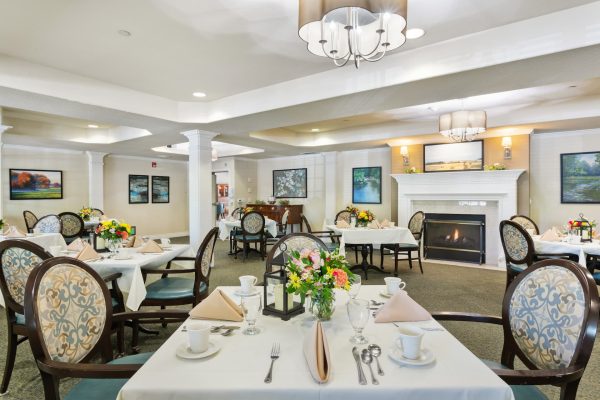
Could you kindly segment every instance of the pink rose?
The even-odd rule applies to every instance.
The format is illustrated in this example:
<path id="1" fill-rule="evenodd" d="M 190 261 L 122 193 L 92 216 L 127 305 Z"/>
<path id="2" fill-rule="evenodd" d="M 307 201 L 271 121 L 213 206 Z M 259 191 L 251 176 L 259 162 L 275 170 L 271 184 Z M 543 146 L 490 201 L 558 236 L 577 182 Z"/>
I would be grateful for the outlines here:
<path id="1" fill-rule="evenodd" d="M 311 250 L 305 248 L 300 251 L 300 257 L 302 258 L 306 258 L 310 256 L 311 252 Z"/>

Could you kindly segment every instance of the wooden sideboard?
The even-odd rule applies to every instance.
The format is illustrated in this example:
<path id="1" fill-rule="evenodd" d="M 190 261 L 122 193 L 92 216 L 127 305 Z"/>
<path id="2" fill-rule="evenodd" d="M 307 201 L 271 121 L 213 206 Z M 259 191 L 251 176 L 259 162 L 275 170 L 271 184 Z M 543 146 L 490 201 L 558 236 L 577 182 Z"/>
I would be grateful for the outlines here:
<path id="1" fill-rule="evenodd" d="M 293 227 L 296 224 L 301 224 L 301 217 L 303 209 L 303 205 L 288 205 L 284 206 L 280 205 L 274 205 L 266 204 L 262 205 L 254 204 L 247 204 L 247 207 L 250 207 L 259 212 L 265 216 L 281 224 L 281 219 L 286 209 L 289 209 L 288 221 L 287 222 L 290 227 L 291 232 L 295 231 Z"/>

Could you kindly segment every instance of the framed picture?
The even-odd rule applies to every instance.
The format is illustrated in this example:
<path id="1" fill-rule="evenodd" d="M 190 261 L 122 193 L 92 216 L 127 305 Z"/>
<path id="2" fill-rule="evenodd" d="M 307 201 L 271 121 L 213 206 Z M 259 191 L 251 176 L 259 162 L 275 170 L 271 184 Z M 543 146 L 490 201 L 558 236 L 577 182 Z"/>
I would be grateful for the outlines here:
<path id="1" fill-rule="evenodd" d="M 63 199 L 63 194 L 62 170 L 42 170 L 20 169 L 9 169 L 10 185 L 10 200 L 31 200 L 54 199 Z"/>
<path id="2" fill-rule="evenodd" d="M 277 198 L 307 198 L 307 168 L 301 168 L 299 169 L 295 169 L 273 170 L 273 196 Z"/>
<path id="3" fill-rule="evenodd" d="M 468 142 L 436 144 L 428 144 L 424 145 L 424 172 L 446 172 L 476 170 L 483 170 L 484 161 L 483 140 L 479 140 Z"/>
<path id="4" fill-rule="evenodd" d="M 594 152 L 566 153 L 561 155 L 561 203 L 600 203 L 600 150 Z"/>
<path id="5" fill-rule="evenodd" d="M 152 176 L 152 203 L 169 203 L 170 188 L 169 187 L 169 176 Z"/>
<path id="6" fill-rule="evenodd" d="M 382 167 L 363 167 L 359 168 L 353 168 L 352 173 L 352 204 L 381 204 L 382 200 L 382 184 L 381 180 L 382 174 Z"/>
<path id="7" fill-rule="evenodd" d="M 129 204 L 141 204 L 149 202 L 149 198 L 148 194 L 149 190 L 149 179 L 148 175 L 129 175 Z"/>

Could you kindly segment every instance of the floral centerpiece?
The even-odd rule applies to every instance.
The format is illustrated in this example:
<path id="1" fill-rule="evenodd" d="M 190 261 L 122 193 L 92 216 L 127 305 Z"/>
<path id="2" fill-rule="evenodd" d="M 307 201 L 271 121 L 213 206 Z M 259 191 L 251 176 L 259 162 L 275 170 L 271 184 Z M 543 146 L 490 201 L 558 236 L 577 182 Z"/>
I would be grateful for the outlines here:
<path id="1" fill-rule="evenodd" d="M 567 224 L 568 231 L 575 233 L 581 236 L 582 241 L 591 241 L 595 234 L 595 229 L 598 223 L 594 220 L 587 220 L 581 212 L 578 219 L 570 219 Z"/>
<path id="2" fill-rule="evenodd" d="M 93 210 L 92 212 L 92 208 L 88 207 L 84 207 L 79 210 L 79 216 L 85 221 L 89 221 L 91 217 Z"/>
<path id="3" fill-rule="evenodd" d="M 310 310 L 319 320 L 329 320 L 334 311 L 335 295 L 334 289 L 340 289 L 348 291 L 356 276 L 349 270 L 347 261 L 344 256 L 340 255 L 338 249 L 332 252 L 304 249 L 300 251 L 292 251 L 286 267 L 288 275 L 287 292 L 299 295 L 303 304 L 307 295 L 311 300 Z"/>
<path id="4" fill-rule="evenodd" d="M 352 205 L 348 205 L 345 210 L 351 213 L 352 214 L 357 215 L 359 211 L 360 210 L 356 207 Z"/>
<path id="5" fill-rule="evenodd" d="M 279 201 L 278 199 L 278 204 L 282 206 L 286 206 L 290 204 L 290 201 L 286 199 L 280 199 Z"/>
<path id="6" fill-rule="evenodd" d="M 361 210 L 357 215 L 358 224 L 362 226 L 366 226 L 369 222 L 371 222 L 375 219 L 375 215 L 369 210 Z"/>
<path id="7" fill-rule="evenodd" d="M 495 163 L 491 165 L 484 165 L 484 170 L 490 171 L 501 170 L 506 170 L 506 166 L 500 163 Z"/>
<path id="8" fill-rule="evenodd" d="M 106 241 L 108 247 L 111 252 L 115 252 L 118 248 L 122 241 L 127 239 L 131 233 L 131 225 L 114 219 L 103 221 L 97 226 L 95 231 L 96 235 Z"/>
<path id="9" fill-rule="evenodd" d="M 408 174 L 412 174 L 421 173 L 421 171 L 415 167 L 409 167 L 411 168 L 406 168 L 404 171 L 404 173 Z"/>
<path id="10" fill-rule="evenodd" d="M 245 214 L 253 211 L 255 210 L 251 207 L 246 207 L 243 209 L 243 213 Z"/>

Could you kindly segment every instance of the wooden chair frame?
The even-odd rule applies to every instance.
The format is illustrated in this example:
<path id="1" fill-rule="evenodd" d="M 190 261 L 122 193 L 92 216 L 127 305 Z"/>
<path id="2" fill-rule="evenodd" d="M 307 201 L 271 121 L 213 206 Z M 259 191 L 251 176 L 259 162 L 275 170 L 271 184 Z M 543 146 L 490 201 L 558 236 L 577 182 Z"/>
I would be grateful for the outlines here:
<path id="1" fill-rule="evenodd" d="M 243 262 L 247 259 L 249 251 L 256 251 L 261 255 L 261 260 L 265 260 L 266 246 L 265 221 L 264 215 L 256 211 L 251 211 L 244 214 L 241 219 L 241 229 L 242 241 Z M 247 217 L 255 214 L 259 215 L 262 219 L 262 228 L 258 232 L 254 233 L 248 232 L 244 227 L 244 222 Z M 234 259 L 237 259 L 238 249 L 237 245 L 239 240 L 236 237 L 240 235 L 239 231 L 233 238 Z M 253 239 L 248 236 L 259 235 L 259 239 Z M 252 243 L 255 243 L 255 248 L 251 249 L 248 245 Z M 257 243 L 260 248 L 256 249 Z"/>
<path id="2" fill-rule="evenodd" d="M 533 225 L 535 230 L 535 234 L 538 235 L 540 234 L 540 231 L 536 223 L 532 219 L 527 216 L 518 214 L 511 216 L 509 220 L 516 222 L 515 219 L 520 218 L 526 219 L 528 221 Z"/>
<path id="3" fill-rule="evenodd" d="M 394 276 L 398 276 L 398 256 L 402 254 L 406 254 L 407 258 L 401 260 L 407 260 L 409 264 L 409 268 L 412 270 L 413 266 L 412 261 L 416 259 L 412 255 L 413 250 L 417 252 L 417 259 L 421 274 L 424 274 L 423 270 L 421 256 L 421 245 L 424 229 L 425 214 L 421 211 L 416 211 L 411 217 L 408 224 L 409 228 L 414 218 L 418 216 L 423 216 L 423 221 L 419 231 L 411 231 L 417 243 L 416 247 L 413 245 L 399 243 L 385 244 L 380 245 L 380 265 L 383 269 L 384 254 L 384 250 L 387 249 L 391 250 L 394 257 Z"/>
<path id="4" fill-rule="evenodd" d="M 61 235 L 66 239 L 72 239 L 77 238 L 82 236 L 85 230 L 85 227 L 83 219 L 77 214 L 72 212 L 63 212 L 58 214 L 59 219 L 60 217 L 61 223 Z M 70 235 L 65 234 L 63 230 L 64 229 L 64 225 L 62 222 L 62 218 L 63 216 L 67 216 L 76 217 L 80 222 L 80 229 L 76 234 Z"/>
<path id="5" fill-rule="evenodd" d="M 528 268 L 533 264 L 535 257 L 534 243 L 531 237 L 521 225 L 513 221 L 507 220 L 502 220 L 499 225 L 501 241 L 505 257 L 506 263 L 511 263 L 517 265 L 521 265 L 525 264 Z M 504 225 L 510 225 L 516 229 L 525 237 L 528 247 L 526 255 L 523 259 L 515 259 L 508 253 L 503 232 Z M 506 286 L 507 288 L 519 273 L 510 269 L 507 264 L 506 269 L 507 275 Z"/>
<path id="6" fill-rule="evenodd" d="M 33 232 L 33 228 L 39 219 L 38 218 L 34 213 L 28 210 L 24 210 L 26 211 L 23 211 L 23 215 L 25 223 L 26 228 L 29 234 Z M 35 221 L 31 226 L 28 220 L 28 216 L 34 217 Z"/>

